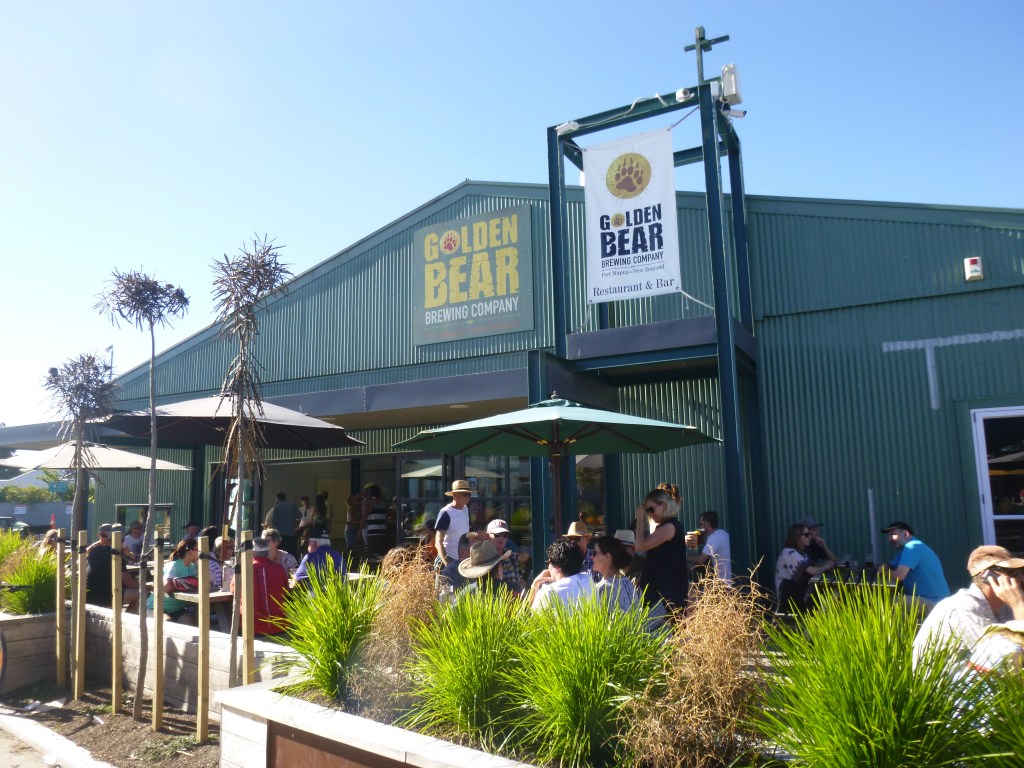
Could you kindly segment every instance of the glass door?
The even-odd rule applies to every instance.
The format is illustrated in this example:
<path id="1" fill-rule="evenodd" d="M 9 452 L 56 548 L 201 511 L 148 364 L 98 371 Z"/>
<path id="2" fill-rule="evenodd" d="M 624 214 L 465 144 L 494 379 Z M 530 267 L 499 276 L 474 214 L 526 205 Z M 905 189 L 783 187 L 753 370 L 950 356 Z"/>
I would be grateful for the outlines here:
<path id="1" fill-rule="evenodd" d="M 1012 408 L 979 409 L 972 411 L 972 421 L 982 516 L 982 525 L 986 544 L 1000 544 L 1015 553 L 1024 552 L 1024 406 Z"/>

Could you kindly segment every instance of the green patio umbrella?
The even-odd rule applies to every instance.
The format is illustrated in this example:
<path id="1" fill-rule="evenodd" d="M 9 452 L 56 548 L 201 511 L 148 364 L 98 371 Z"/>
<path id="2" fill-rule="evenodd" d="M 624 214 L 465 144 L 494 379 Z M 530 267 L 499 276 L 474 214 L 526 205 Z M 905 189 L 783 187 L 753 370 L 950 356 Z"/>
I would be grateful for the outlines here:
<path id="1" fill-rule="evenodd" d="M 436 429 L 422 431 L 414 437 L 394 445 L 394 449 L 416 449 L 447 454 L 530 456 L 544 456 L 551 461 L 554 471 L 554 523 L 556 532 L 561 532 L 561 497 L 559 465 L 567 454 L 656 453 L 671 449 L 716 441 L 694 427 L 649 419 L 588 407 L 558 397 L 554 392 L 551 398 L 531 405 L 525 409 Z"/>

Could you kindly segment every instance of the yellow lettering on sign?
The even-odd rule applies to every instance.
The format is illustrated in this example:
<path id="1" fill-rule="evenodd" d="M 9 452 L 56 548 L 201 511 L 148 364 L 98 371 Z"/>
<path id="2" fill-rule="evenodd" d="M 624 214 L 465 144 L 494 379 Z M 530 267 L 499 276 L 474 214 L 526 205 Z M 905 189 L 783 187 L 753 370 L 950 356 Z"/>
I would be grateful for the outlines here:
<path id="1" fill-rule="evenodd" d="M 469 288 L 469 299 L 473 300 L 494 295 L 494 281 L 488 252 L 484 251 L 474 254 L 471 266 Z"/>
<path id="2" fill-rule="evenodd" d="M 446 267 L 443 263 L 429 263 L 425 265 L 425 291 L 424 304 L 426 308 L 442 306 L 447 302 L 448 290 L 446 282 Z"/>
<path id="3" fill-rule="evenodd" d="M 519 290 L 518 257 L 518 249 L 514 247 L 499 248 L 495 253 L 495 258 L 497 266 L 497 295 L 516 294 Z"/>
<path id="4" fill-rule="evenodd" d="M 436 260 L 439 256 L 439 236 L 435 233 L 428 233 L 424 239 L 424 259 L 429 262 Z"/>
<path id="5" fill-rule="evenodd" d="M 463 287 L 467 277 L 464 271 L 467 261 L 466 257 L 460 256 L 449 259 L 448 268 L 448 288 L 449 300 L 454 303 L 463 302 L 467 300 L 468 296 L 466 291 Z"/>
<path id="6" fill-rule="evenodd" d="M 518 243 L 518 213 L 509 217 L 502 218 L 503 238 L 502 245 L 505 245 Z M 496 244 L 491 247 L 496 247 Z"/>

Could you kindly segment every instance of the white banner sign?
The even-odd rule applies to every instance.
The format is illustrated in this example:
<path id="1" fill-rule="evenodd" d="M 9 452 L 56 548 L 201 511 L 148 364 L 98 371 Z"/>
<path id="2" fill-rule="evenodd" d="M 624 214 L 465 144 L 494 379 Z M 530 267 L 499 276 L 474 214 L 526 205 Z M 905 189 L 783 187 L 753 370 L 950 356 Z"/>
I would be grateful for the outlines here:
<path id="1" fill-rule="evenodd" d="M 665 128 L 583 149 L 585 185 L 587 256 L 587 301 L 591 304 L 681 291 L 673 155 L 670 129 Z"/>

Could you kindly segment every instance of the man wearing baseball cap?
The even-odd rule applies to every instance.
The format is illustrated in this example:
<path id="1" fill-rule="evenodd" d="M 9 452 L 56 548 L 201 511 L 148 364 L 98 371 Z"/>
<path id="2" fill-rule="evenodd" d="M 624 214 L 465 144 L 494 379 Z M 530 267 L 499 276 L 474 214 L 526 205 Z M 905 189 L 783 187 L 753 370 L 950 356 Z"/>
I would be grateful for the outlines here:
<path id="1" fill-rule="evenodd" d="M 493 519 L 487 524 L 486 533 L 492 542 L 498 555 L 503 555 L 507 550 L 511 556 L 501 561 L 497 574 L 498 578 L 506 585 L 511 592 L 517 595 L 521 594 L 523 586 L 520 582 L 516 552 L 509 546 L 510 530 L 503 519 Z"/>
<path id="2" fill-rule="evenodd" d="M 913 600 L 924 606 L 926 614 L 937 603 L 951 594 L 940 562 L 936 554 L 922 541 L 915 536 L 909 524 L 902 521 L 894 521 L 880 531 L 887 534 L 891 545 L 898 550 L 897 556 L 887 565 L 882 565 L 879 569 L 878 577 L 881 581 L 892 579 L 901 584 L 909 600 Z"/>
<path id="3" fill-rule="evenodd" d="M 915 666 L 923 655 L 931 649 L 951 642 L 955 643 L 959 661 L 966 661 L 975 645 L 990 625 L 1024 619 L 1024 558 L 1018 558 L 1001 546 L 985 545 L 975 549 L 968 558 L 967 570 L 972 580 L 969 586 L 938 602 L 921 626 L 914 641 L 913 656 Z"/>

